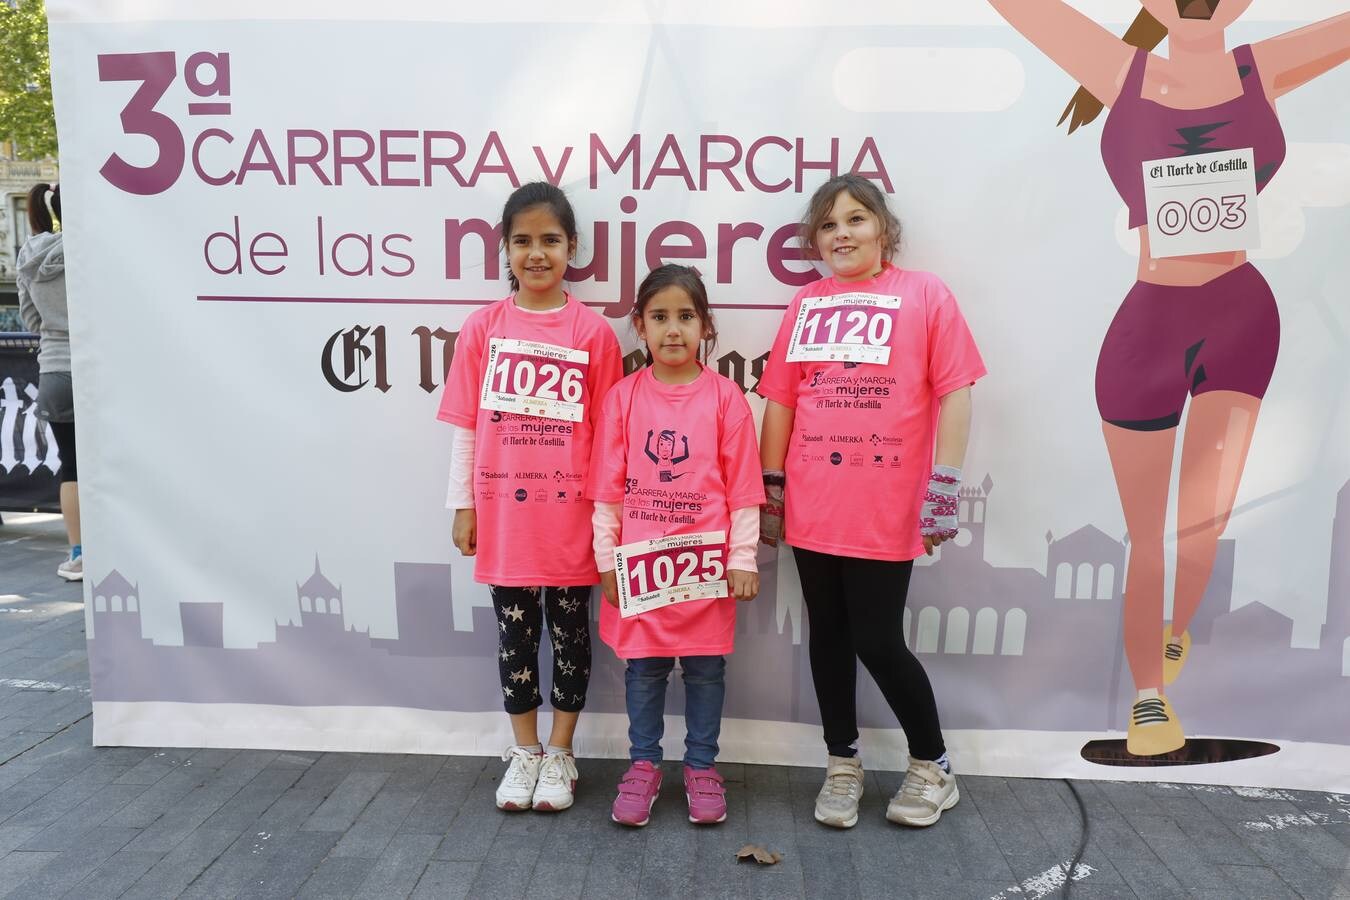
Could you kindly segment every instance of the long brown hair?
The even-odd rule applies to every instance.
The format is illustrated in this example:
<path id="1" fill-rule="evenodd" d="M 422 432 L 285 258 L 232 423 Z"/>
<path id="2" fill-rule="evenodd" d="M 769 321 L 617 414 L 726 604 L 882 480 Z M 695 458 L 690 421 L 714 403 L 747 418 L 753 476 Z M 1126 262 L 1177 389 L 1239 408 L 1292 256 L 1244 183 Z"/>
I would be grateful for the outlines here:
<path id="1" fill-rule="evenodd" d="M 1145 9 L 1141 10 L 1123 36 L 1124 43 L 1150 52 L 1167 36 L 1167 28 Z M 1072 134 L 1079 126 L 1088 124 L 1095 120 L 1102 111 L 1104 104 L 1081 85 L 1072 97 L 1056 125 L 1062 125 L 1067 119 L 1069 122 L 1068 133 Z"/>
<path id="2" fill-rule="evenodd" d="M 27 215 L 31 233 L 36 234 L 54 232 L 54 218 L 58 223 L 61 219 L 60 185 L 53 187 L 46 183 L 38 183 L 28 192 L 27 207 Z M 47 202 L 47 193 L 52 192 L 50 209 Z"/>
<path id="3" fill-rule="evenodd" d="M 816 232 L 831 212 L 838 194 L 845 190 L 866 209 L 877 218 L 883 229 L 882 244 L 883 258 L 889 261 L 899 249 L 902 230 L 898 218 L 891 212 L 885 196 L 872 181 L 856 173 L 848 173 L 833 177 L 820 186 L 812 195 L 805 215 L 799 226 L 799 240 L 804 251 L 819 252 L 814 245 Z"/>

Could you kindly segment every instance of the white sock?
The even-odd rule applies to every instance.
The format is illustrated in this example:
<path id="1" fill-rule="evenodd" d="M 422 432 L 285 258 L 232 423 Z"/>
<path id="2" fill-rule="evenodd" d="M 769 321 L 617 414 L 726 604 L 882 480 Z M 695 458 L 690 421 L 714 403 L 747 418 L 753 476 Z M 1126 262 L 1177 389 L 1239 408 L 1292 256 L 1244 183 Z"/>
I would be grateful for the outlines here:
<path id="1" fill-rule="evenodd" d="M 946 773 L 951 774 L 951 769 L 948 754 L 945 752 L 937 759 L 933 761 L 942 768 Z"/>
<path id="2" fill-rule="evenodd" d="M 537 756 L 542 756 L 544 752 L 542 744 L 538 743 L 530 745 L 516 745 L 519 747 L 528 751 Z"/>
<path id="3" fill-rule="evenodd" d="M 559 754 L 574 755 L 571 747 L 564 747 L 548 744 L 546 748 L 546 753 L 550 754 L 561 753 Z"/>

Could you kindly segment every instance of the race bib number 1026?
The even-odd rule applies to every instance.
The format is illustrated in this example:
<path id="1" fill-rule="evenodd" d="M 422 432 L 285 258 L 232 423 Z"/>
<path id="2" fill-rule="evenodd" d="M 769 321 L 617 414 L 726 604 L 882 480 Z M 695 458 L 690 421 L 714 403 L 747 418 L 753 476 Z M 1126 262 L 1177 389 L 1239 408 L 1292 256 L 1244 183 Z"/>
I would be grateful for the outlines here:
<path id="1" fill-rule="evenodd" d="M 627 544 L 615 549 L 615 571 L 622 617 L 629 617 L 685 601 L 729 597 L 725 566 L 725 531 L 678 535 Z"/>
<path id="2" fill-rule="evenodd" d="M 804 298 L 799 308 L 786 357 L 787 362 L 848 362 L 886 365 L 889 361 L 890 344 L 901 302 L 900 297 L 856 292 L 822 297 Z"/>
<path id="3" fill-rule="evenodd" d="M 580 422 L 584 416 L 585 379 L 589 360 L 589 352 L 544 343 L 502 338 L 490 340 L 480 398 L 480 407 L 523 415 Z"/>

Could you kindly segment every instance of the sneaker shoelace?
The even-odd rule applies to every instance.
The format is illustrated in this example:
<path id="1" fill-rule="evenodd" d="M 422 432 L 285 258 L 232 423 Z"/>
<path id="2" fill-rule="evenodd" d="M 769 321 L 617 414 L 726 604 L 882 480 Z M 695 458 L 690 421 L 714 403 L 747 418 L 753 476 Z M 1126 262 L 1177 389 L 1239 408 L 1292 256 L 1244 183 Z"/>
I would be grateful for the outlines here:
<path id="1" fill-rule="evenodd" d="M 545 756 L 541 764 L 538 783 L 550 787 L 560 786 L 572 776 L 567 763 L 570 758 L 569 754 L 551 753 Z"/>
<path id="2" fill-rule="evenodd" d="M 907 771 L 904 781 L 901 788 L 901 793 L 908 797 L 912 797 L 916 799 L 925 799 L 932 789 L 941 785 L 941 779 L 927 767 L 911 764 Z"/>
<path id="3" fill-rule="evenodd" d="M 514 747 L 503 753 L 503 760 L 510 760 L 507 772 L 502 779 L 513 787 L 526 787 L 531 784 L 525 773 L 526 768 L 536 755 L 521 747 Z"/>
<path id="4" fill-rule="evenodd" d="M 1162 698 L 1150 698 L 1138 701 L 1134 704 L 1132 712 L 1134 724 L 1139 725 L 1165 723 L 1169 720 Z"/>
<path id="5" fill-rule="evenodd" d="M 840 772 L 827 776 L 826 787 L 832 796 L 846 796 L 852 798 L 860 783 L 858 776 L 851 772 Z"/>

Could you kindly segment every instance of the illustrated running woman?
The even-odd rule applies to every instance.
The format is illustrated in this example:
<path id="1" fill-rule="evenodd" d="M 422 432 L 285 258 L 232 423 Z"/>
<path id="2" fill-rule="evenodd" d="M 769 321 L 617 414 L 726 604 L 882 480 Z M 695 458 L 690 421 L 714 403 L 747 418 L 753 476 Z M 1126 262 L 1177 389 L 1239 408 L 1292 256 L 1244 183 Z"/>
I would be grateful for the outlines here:
<path id="1" fill-rule="evenodd" d="M 1096 371 L 1096 396 L 1105 438 L 1131 542 L 1124 613 L 1124 644 L 1136 690 L 1128 729 L 1127 750 L 1147 757 L 1177 750 L 1186 742 L 1183 728 L 1163 691 L 1185 664 L 1191 645 L 1188 627 L 1204 595 L 1221 537 L 1231 515 L 1259 411 L 1278 353 L 1280 315 L 1269 286 L 1239 248 L 1199 253 L 1167 252 L 1163 228 L 1150 229 L 1144 182 L 1144 163 L 1228 151 L 1250 152 L 1254 193 L 1268 186 L 1285 158 L 1285 140 L 1273 101 L 1350 58 L 1350 12 L 1228 52 L 1224 30 L 1246 11 L 1252 0 L 1148 0 L 1122 40 L 1060 0 L 989 0 L 1001 15 L 1082 85 L 1064 113 L 1071 132 L 1110 106 L 1101 141 L 1103 162 L 1140 236 L 1138 276 L 1106 333 Z M 1182 440 L 1177 511 L 1177 557 L 1172 621 L 1164 625 L 1164 534 L 1177 433 L 1188 393 L 1191 398 Z M 1221 199 L 1255 208 L 1254 196 Z M 1168 56 L 1148 52 L 1169 37 Z"/>
<path id="2" fill-rule="evenodd" d="M 657 464 L 659 481 L 664 483 L 673 481 L 682 475 L 673 473 L 673 466 L 687 460 L 690 454 L 687 436 L 683 437 L 683 455 L 674 458 L 675 431 L 667 429 L 663 430 L 657 438 L 657 452 L 653 453 L 650 446 L 652 437 L 656 434 L 654 430 L 649 429 L 644 449 L 644 453 L 652 462 Z"/>

